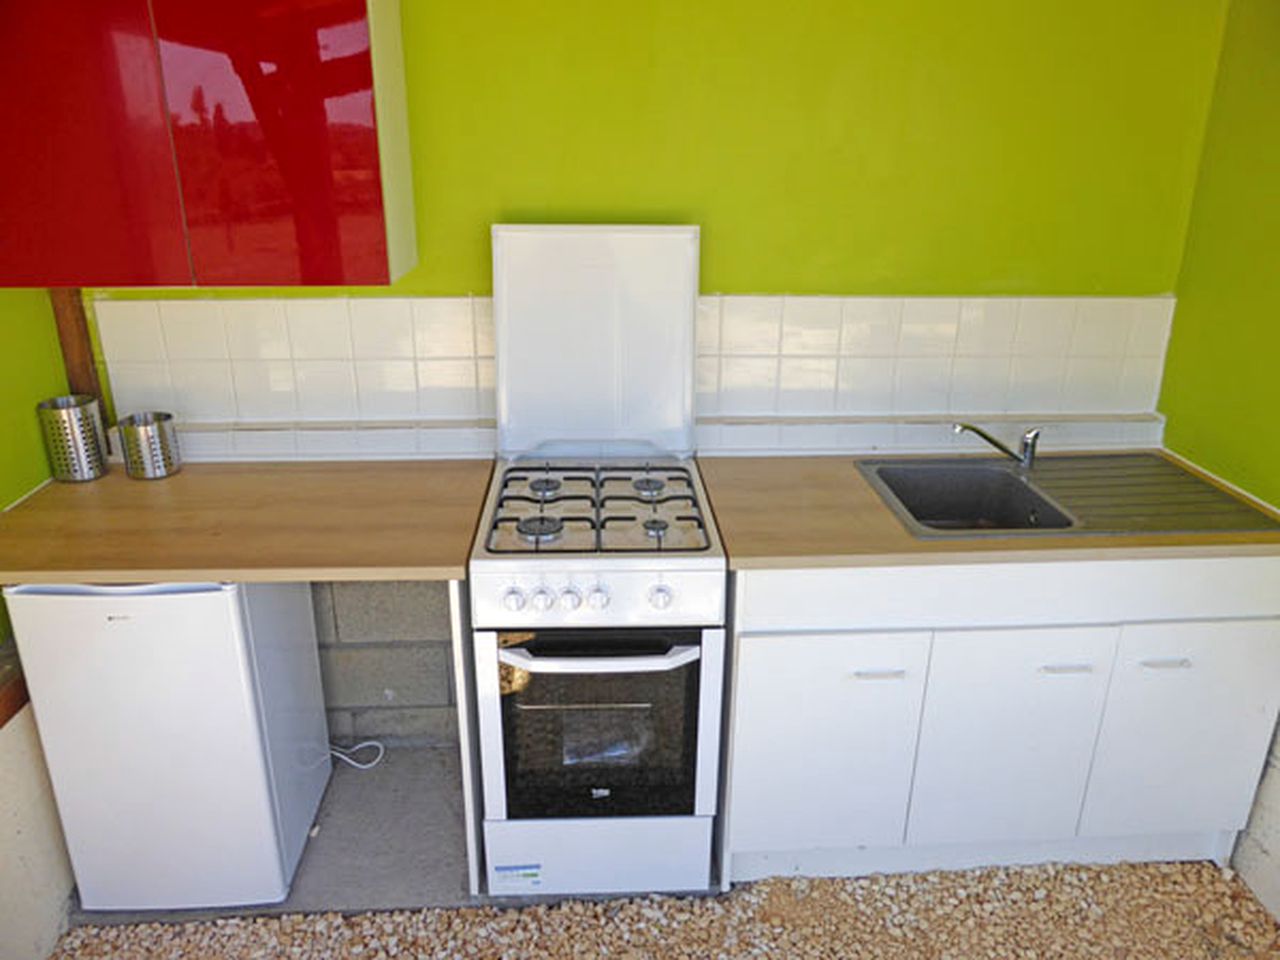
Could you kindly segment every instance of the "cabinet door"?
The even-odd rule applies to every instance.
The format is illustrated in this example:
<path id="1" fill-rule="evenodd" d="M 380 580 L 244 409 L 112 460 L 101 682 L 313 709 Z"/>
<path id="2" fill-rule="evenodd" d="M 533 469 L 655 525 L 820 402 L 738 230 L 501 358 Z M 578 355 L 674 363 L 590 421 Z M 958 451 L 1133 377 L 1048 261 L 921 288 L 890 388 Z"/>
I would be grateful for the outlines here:
<path id="1" fill-rule="evenodd" d="M 0 129 L 5 139 L 0 162 L 0 286 L 190 284 L 191 278 L 177 182 L 147 0 L 17 0 L 0 4 Z"/>
<path id="2" fill-rule="evenodd" d="M 1081 835 L 1119 835 L 1237 830 L 1246 823 L 1280 705 L 1280 620 L 1125 625 L 1081 821 Z"/>
<path id="3" fill-rule="evenodd" d="M 935 636 L 907 832 L 910 844 L 1073 837 L 1076 830 L 1119 630 L 1114 627 L 938 632 Z"/>
<path id="4" fill-rule="evenodd" d="M 367 0 L 223 0 L 217 3 L 153 0 L 161 63 L 183 193 L 195 277 L 198 284 L 322 284 L 385 283 L 388 279 L 387 246 L 375 119 Z"/>
<path id="5" fill-rule="evenodd" d="M 930 637 L 927 632 L 911 633 L 749 636 L 739 640 L 730 780 L 729 848 L 733 851 L 763 851 L 863 845 L 886 846 L 902 844 Z"/>

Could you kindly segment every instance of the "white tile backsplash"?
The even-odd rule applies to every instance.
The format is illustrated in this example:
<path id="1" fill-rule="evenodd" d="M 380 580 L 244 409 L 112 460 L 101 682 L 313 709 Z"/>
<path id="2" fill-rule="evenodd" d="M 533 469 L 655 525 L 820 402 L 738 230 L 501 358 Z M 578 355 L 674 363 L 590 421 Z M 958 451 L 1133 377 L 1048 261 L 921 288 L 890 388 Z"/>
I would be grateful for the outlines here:
<path id="1" fill-rule="evenodd" d="M 1081 446 L 1110 437 L 1132 444 L 1158 443 L 1163 425 L 1154 412 L 1175 303 L 1174 298 L 924 298 L 712 295 L 699 298 L 696 320 L 696 414 L 726 420 L 698 425 L 699 446 L 707 450 L 924 449 L 933 442 L 960 448 L 936 429 L 951 417 L 1084 415 L 1086 425 L 1060 435 Z M 488 297 L 142 301 L 98 301 L 95 312 L 118 413 L 165 408 L 185 422 L 228 428 L 191 432 L 197 458 L 487 455 L 493 448 L 495 353 L 492 302 Z M 1107 430 L 1086 426 L 1100 415 L 1119 417 Z M 280 430 L 241 429 L 265 421 L 281 421 Z M 771 418 L 765 422 L 733 423 L 734 418 Z"/>

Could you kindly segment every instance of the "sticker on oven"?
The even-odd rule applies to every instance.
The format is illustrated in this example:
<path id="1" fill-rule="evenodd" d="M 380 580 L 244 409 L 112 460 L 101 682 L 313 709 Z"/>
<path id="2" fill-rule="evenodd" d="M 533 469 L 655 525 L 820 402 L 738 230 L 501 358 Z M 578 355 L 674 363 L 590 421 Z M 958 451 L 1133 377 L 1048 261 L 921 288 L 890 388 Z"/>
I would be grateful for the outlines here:
<path id="1" fill-rule="evenodd" d="M 513 891 L 518 890 L 524 890 L 540 886 L 542 879 L 542 865 L 539 863 L 529 864 L 493 865 L 493 887 L 497 890 Z"/>

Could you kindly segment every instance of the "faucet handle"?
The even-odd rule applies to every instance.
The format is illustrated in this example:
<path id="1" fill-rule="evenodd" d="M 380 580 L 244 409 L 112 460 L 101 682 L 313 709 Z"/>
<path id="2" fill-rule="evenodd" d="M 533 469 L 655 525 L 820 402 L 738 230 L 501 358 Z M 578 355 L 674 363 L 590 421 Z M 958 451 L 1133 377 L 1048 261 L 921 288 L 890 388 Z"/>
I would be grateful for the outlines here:
<path id="1" fill-rule="evenodd" d="M 1026 431 L 1022 438 L 1020 448 L 1020 457 L 1022 466 L 1029 469 L 1033 466 L 1037 450 L 1038 443 L 1043 428 L 1035 427 Z"/>

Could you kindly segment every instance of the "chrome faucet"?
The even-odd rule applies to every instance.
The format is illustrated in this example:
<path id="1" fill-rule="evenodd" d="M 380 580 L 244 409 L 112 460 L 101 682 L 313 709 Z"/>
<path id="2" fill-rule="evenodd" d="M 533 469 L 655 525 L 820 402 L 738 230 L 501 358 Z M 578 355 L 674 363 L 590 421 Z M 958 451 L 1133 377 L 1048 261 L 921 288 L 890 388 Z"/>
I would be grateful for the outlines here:
<path id="1" fill-rule="evenodd" d="M 1022 468 L 1028 470 L 1033 467 L 1042 428 L 1033 428 L 1026 431 L 1021 439 L 1019 452 L 1015 452 L 998 439 L 976 425 L 964 422 L 953 423 L 953 431 L 957 434 L 972 432 L 1002 453 L 1019 463 Z"/>

